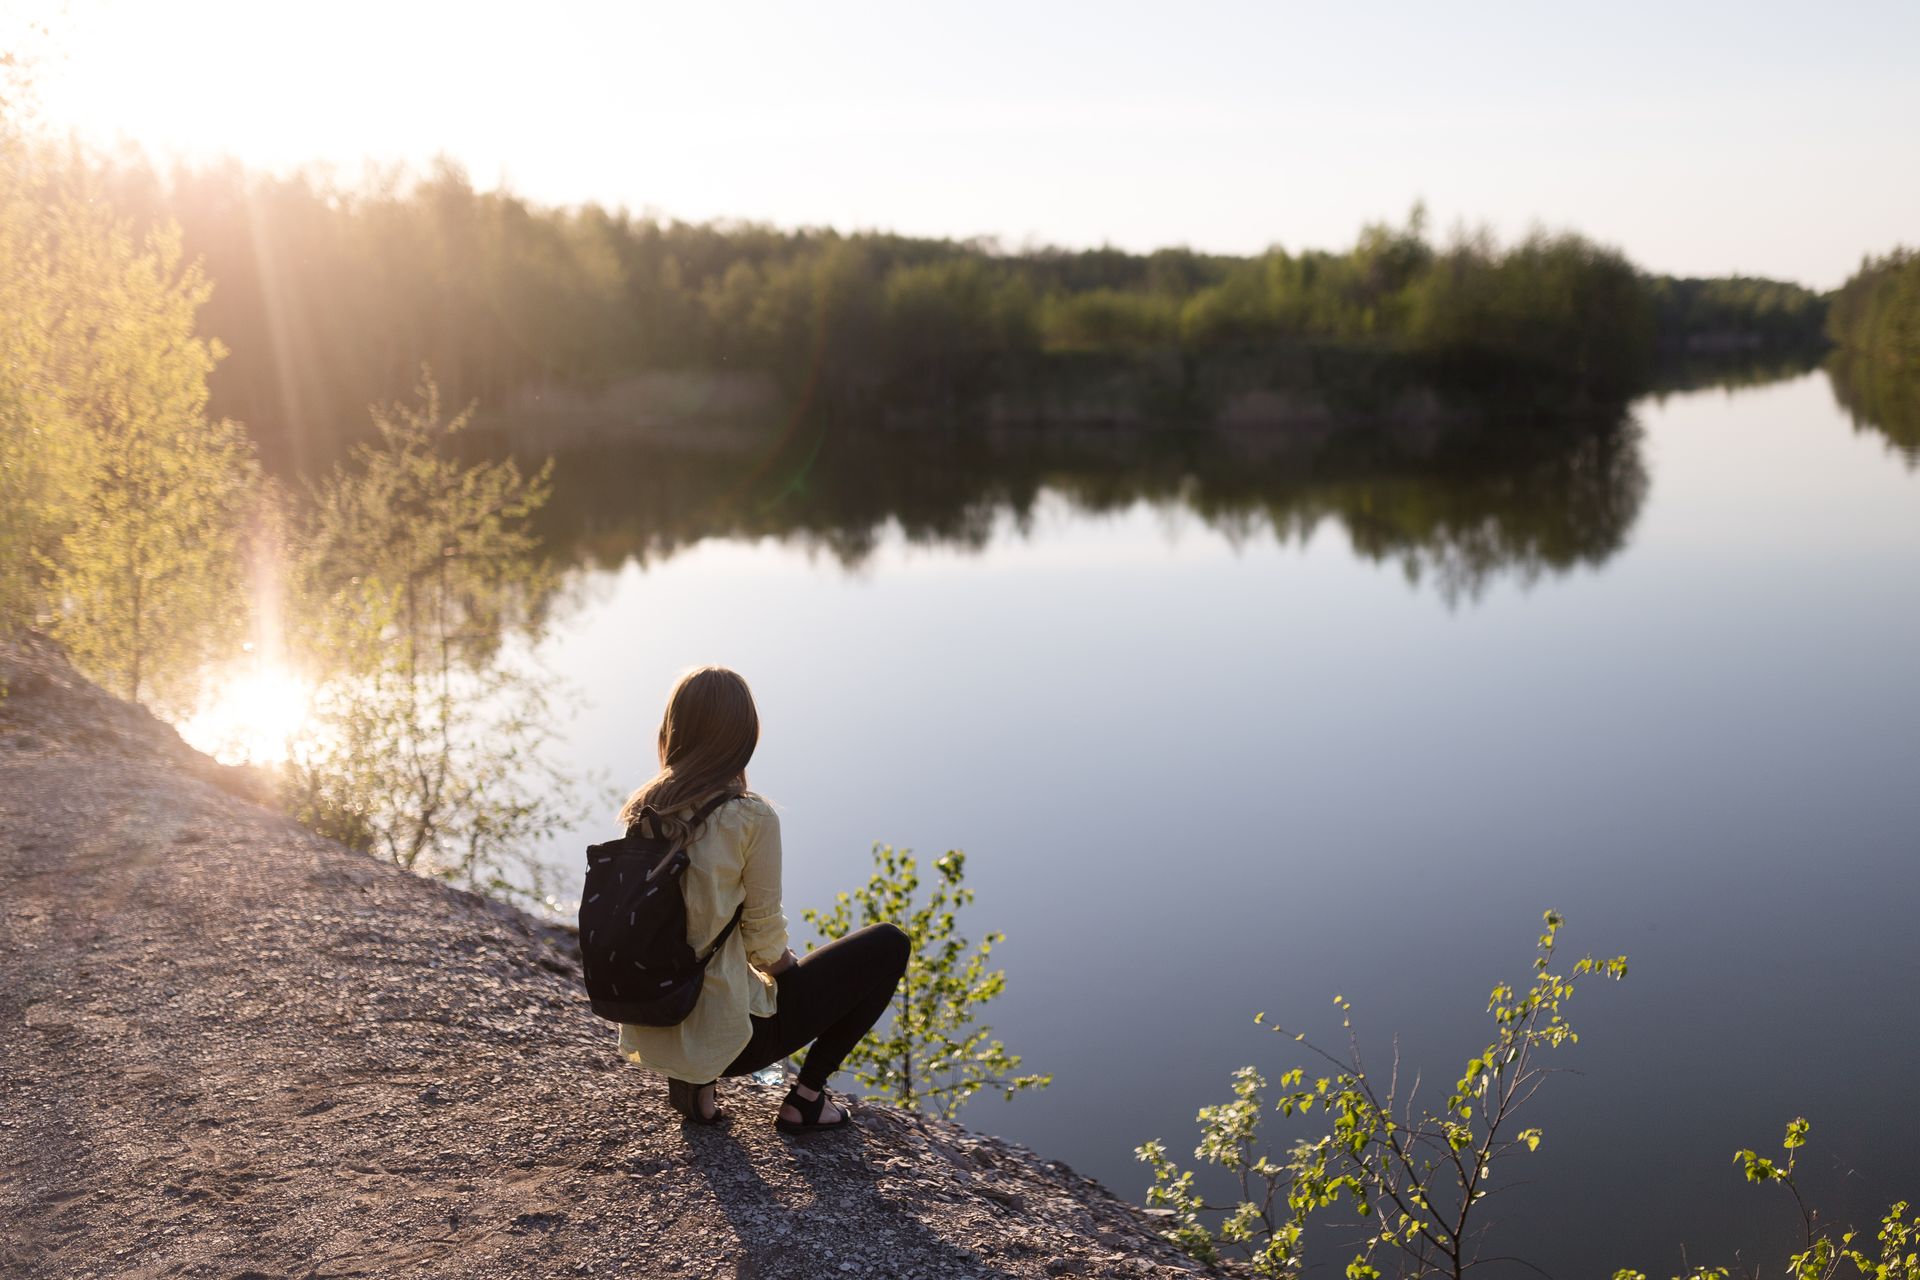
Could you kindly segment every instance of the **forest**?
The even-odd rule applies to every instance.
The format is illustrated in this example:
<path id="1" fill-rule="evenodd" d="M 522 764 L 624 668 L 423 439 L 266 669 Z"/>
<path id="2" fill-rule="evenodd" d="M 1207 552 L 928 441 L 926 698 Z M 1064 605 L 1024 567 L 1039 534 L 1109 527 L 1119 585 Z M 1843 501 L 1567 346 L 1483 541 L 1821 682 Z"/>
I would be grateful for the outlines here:
<path id="1" fill-rule="evenodd" d="M 1205 383 L 1208 365 L 1291 356 L 1323 382 L 1417 384 L 1497 406 L 1617 405 L 1646 385 L 1662 355 L 1771 352 L 1824 346 L 1825 297 L 1795 284 L 1744 278 L 1705 280 L 1647 276 L 1617 252 L 1572 233 L 1538 232 L 1509 246 L 1474 232 L 1435 242 L 1417 205 L 1402 225 L 1369 224 L 1346 251 L 1273 249 L 1245 258 L 1172 247 L 1141 255 L 1112 248 L 1007 250 L 995 243 L 734 223 L 689 223 L 597 207 L 547 208 L 506 192 L 477 190 L 460 168 L 443 161 L 415 180 L 396 174 L 349 187 L 307 172 L 275 177 L 228 165 L 160 171 L 141 158 L 67 164 L 61 181 L 120 211 L 136 232 L 177 225 L 182 255 L 215 284 L 199 322 L 228 349 L 209 381 L 212 413 L 246 422 L 269 462 L 332 457 L 342 436 L 364 431 L 366 405 L 406 395 L 427 365 L 451 403 L 497 405 L 526 388 L 596 389 L 635 373 L 670 369 L 769 374 L 791 398 L 858 411 L 879 404 L 959 409 L 996 389 L 1033 386 L 1075 371 L 1152 363 L 1174 369 L 1175 393 Z"/>
<path id="2" fill-rule="evenodd" d="M 1834 294 L 1826 317 L 1827 333 L 1835 344 L 1849 354 L 1893 366 L 1920 367 L 1920 250 L 1898 249 L 1882 257 L 1866 259 L 1859 270 Z"/>

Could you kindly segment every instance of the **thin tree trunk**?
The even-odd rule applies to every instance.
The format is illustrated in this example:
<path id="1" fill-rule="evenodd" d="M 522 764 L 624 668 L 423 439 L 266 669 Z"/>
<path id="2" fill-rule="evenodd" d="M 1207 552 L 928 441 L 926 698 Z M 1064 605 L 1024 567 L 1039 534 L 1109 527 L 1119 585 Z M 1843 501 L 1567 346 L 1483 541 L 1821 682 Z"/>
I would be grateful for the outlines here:
<path id="1" fill-rule="evenodd" d="M 911 989 L 907 973 L 903 973 L 901 981 L 901 1008 L 896 1016 L 903 1025 L 901 1029 L 902 1061 L 902 1103 L 909 1110 L 916 1110 L 913 1079 L 913 1042 L 907 1013 L 911 1006 Z"/>

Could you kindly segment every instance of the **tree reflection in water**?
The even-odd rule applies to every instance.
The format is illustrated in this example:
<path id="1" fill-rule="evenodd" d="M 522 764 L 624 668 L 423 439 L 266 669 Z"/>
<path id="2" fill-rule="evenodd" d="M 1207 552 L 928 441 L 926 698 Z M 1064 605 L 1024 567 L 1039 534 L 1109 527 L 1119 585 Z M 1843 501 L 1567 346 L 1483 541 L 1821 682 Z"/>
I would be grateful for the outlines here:
<path id="1" fill-rule="evenodd" d="M 1115 513 L 1141 503 L 1183 508 L 1235 541 L 1267 536 L 1300 543 L 1329 521 L 1344 530 L 1356 555 L 1399 565 L 1410 583 L 1430 586 L 1450 604 L 1474 600 L 1503 575 L 1523 583 L 1603 562 L 1624 546 L 1648 486 L 1638 426 L 1624 415 L 1514 431 L 1492 426 L 1243 431 L 1047 430 L 888 430 L 815 424 L 784 439 L 729 439 L 710 448 L 625 442 L 571 450 L 555 458 L 555 500 L 535 516 L 550 552 L 563 561 L 604 567 L 656 561 L 705 538 L 775 539 L 828 553 L 848 568 L 859 567 L 893 531 L 912 544 L 981 551 L 1007 524 L 1024 534 L 1041 499 L 1051 494 L 1087 514 Z"/>
<path id="2" fill-rule="evenodd" d="M 1856 428 L 1883 434 L 1892 450 L 1911 468 L 1920 469 L 1920 370 L 1899 367 L 1864 356 L 1836 350 L 1827 360 L 1825 368 L 1837 405 L 1850 416 Z"/>

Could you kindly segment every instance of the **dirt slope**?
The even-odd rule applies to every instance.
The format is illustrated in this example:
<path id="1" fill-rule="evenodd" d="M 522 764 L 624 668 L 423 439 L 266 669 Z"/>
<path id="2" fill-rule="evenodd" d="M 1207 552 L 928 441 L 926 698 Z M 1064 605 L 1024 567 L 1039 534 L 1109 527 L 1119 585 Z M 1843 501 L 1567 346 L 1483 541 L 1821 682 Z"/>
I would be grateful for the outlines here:
<path id="1" fill-rule="evenodd" d="M 565 938 L 504 907 L 419 879 L 312 836 L 250 800 L 258 781 L 197 756 L 154 719 L 79 680 L 48 643 L 31 639 L 0 650 L 0 1273 L 0 1277 L 595 1276 L 739 1277 L 1176 1276 L 1192 1271 L 1137 1212 L 1063 1167 L 996 1140 L 880 1107 L 864 1108 L 857 1133 L 794 1144 L 770 1129 L 774 1090 L 723 1084 L 730 1130 L 686 1130 L 665 1106 L 663 1083 L 614 1056 L 612 1029 L 585 1010 Z"/>

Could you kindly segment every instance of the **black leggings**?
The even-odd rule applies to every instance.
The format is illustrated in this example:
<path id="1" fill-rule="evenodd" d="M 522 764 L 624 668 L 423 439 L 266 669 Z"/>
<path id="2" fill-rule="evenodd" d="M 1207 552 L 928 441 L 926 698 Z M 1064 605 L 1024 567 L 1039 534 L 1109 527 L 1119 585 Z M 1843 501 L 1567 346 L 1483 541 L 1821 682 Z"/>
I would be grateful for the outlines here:
<path id="1" fill-rule="evenodd" d="M 722 1074 L 731 1078 L 764 1069 L 812 1043 L 798 1078 L 808 1088 L 819 1091 L 860 1040 L 886 1010 L 908 961 L 909 940 L 896 925 L 884 923 L 865 927 L 813 951 L 774 977 L 778 987 L 776 1010 L 772 1017 L 753 1017 L 750 1042 Z"/>

